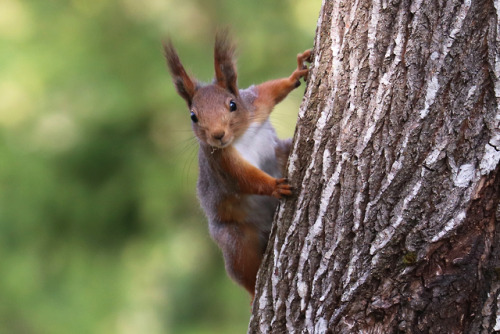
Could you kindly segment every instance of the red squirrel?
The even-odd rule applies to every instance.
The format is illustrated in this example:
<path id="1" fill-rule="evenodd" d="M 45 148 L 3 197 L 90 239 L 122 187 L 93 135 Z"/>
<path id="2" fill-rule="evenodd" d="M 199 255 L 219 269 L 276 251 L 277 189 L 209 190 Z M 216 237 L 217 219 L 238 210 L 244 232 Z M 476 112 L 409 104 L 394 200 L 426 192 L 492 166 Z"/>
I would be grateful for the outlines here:
<path id="1" fill-rule="evenodd" d="M 194 132 L 199 142 L 199 176 L 197 184 L 198 198 L 208 219 L 210 234 L 223 252 L 227 273 L 251 294 L 253 300 L 257 273 L 267 244 L 274 214 L 279 199 L 292 194 L 291 187 L 283 176 L 291 146 L 291 140 L 279 140 L 269 120 L 269 116 L 275 105 L 281 101 L 294 89 L 300 85 L 300 78 L 307 78 L 308 71 L 305 61 L 310 62 L 311 49 L 297 55 L 298 66 L 289 77 L 268 81 L 258 85 L 253 85 L 246 89 L 238 89 L 236 67 L 233 57 L 235 49 L 226 32 L 219 32 L 216 36 L 214 51 L 215 77 L 213 84 L 201 84 L 186 72 L 171 41 L 164 44 L 165 57 L 177 91 L 182 98 L 187 102 Z"/>

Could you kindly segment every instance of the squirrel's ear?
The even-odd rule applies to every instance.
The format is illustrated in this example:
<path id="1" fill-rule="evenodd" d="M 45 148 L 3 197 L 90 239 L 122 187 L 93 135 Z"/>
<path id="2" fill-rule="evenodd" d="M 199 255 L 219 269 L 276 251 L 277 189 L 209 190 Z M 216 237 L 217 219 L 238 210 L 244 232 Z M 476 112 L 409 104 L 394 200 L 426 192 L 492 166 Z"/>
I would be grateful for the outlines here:
<path id="1" fill-rule="evenodd" d="M 189 107 L 191 107 L 193 97 L 196 91 L 196 83 L 186 72 L 170 39 L 168 41 L 163 44 L 167 64 L 173 79 L 173 81 L 180 96 L 185 99 Z"/>
<path id="2" fill-rule="evenodd" d="M 217 32 L 216 36 L 214 52 L 215 78 L 216 84 L 223 88 L 228 90 L 237 97 L 238 95 L 236 66 L 234 62 L 233 57 L 235 50 L 234 44 L 232 44 L 229 38 L 227 30 Z"/>

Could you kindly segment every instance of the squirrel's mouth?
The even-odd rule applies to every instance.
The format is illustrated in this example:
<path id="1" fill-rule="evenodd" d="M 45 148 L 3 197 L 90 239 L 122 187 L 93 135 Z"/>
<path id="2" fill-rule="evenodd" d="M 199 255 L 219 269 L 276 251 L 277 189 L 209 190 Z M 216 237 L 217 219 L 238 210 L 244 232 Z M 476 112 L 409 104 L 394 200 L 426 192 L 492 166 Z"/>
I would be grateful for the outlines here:
<path id="1" fill-rule="evenodd" d="M 209 145 L 215 148 L 219 148 L 220 149 L 228 147 L 232 142 L 232 140 L 226 140 L 222 139 L 220 140 L 211 140 L 209 143 Z"/>

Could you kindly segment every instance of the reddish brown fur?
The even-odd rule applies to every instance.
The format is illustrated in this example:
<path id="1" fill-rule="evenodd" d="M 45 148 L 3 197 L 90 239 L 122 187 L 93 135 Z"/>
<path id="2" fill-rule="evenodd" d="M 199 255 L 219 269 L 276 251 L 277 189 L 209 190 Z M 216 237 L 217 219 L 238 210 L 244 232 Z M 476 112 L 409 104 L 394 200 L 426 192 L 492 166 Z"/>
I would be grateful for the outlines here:
<path id="1" fill-rule="evenodd" d="M 244 224 L 246 220 L 247 214 L 246 210 L 242 203 L 240 198 L 237 198 L 240 196 L 228 196 L 221 200 L 221 201 L 217 208 L 217 211 L 221 222 L 226 223 L 233 223 Z"/>
<path id="2" fill-rule="evenodd" d="M 187 73 L 182 65 L 175 49 L 171 41 L 169 39 L 164 45 L 165 56 L 167 61 L 167 64 L 171 73 L 172 74 L 177 91 L 186 101 L 189 107 L 190 107 L 192 103 L 192 99 L 196 92 L 197 87 L 196 83 Z"/>
<path id="3" fill-rule="evenodd" d="M 300 85 L 300 78 L 306 76 L 308 71 L 304 64 L 304 61 L 309 61 L 311 56 L 311 51 L 309 50 L 297 55 L 298 68 L 287 78 L 285 78 L 268 81 L 256 86 L 257 92 L 257 98 L 254 103 L 257 108 L 257 117 L 264 120 L 268 118 L 274 106 L 280 102 L 294 89 Z"/>
<path id="4" fill-rule="evenodd" d="M 200 180 L 205 181 L 198 183 L 199 196 L 209 219 L 211 234 L 223 252 L 228 273 L 253 296 L 257 272 L 264 252 L 266 239 L 270 229 L 271 219 L 261 222 L 248 220 L 254 219 L 248 211 L 246 199 L 248 195 L 265 195 L 279 198 L 293 194 L 291 188 L 284 178 L 275 178 L 246 161 L 231 144 L 246 132 L 251 122 L 265 122 L 274 106 L 282 100 L 295 88 L 300 84 L 299 78 L 307 76 L 307 70 L 304 63 L 310 56 L 310 50 L 297 56 L 298 68 L 287 78 L 269 81 L 255 87 L 256 100 L 242 99 L 237 86 L 237 73 L 233 57 L 235 49 L 225 31 L 217 35 L 214 51 L 215 84 L 200 87 L 185 71 L 173 46 L 170 41 L 164 45 L 167 62 L 178 92 L 187 102 L 190 110 L 197 119 L 193 124 L 193 129 L 200 142 Z M 291 142 L 280 141 L 275 149 L 278 168 L 284 170 Z M 237 112 L 230 112 L 231 100 L 238 106 Z M 267 209 L 258 207 L 266 216 L 271 204 Z"/>
<path id="5" fill-rule="evenodd" d="M 230 42 L 227 31 L 222 31 L 217 34 L 214 50 L 214 61 L 216 81 L 217 85 L 228 90 L 237 97 L 238 95 L 236 67 L 233 58 L 235 49 L 234 45 Z"/>
<path id="6" fill-rule="evenodd" d="M 276 179 L 252 165 L 242 158 L 234 147 L 231 146 L 224 149 L 221 153 L 221 167 L 225 170 L 236 180 L 239 191 L 244 194 L 252 194 L 273 196 L 277 198 L 291 195 L 291 187 L 287 184 L 285 179 Z"/>
<path id="7" fill-rule="evenodd" d="M 215 134 L 223 132 L 225 135 L 223 139 L 224 142 L 229 142 L 241 136 L 247 130 L 249 123 L 249 112 L 245 109 L 245 105 L 241 100 L 217 85 L 209 85 L 199 89 L 193 99 L 193 104 L 191 111 L 197 115 L 199 121 L 193 128 L 198 138 L 199 138 L 213 146 L 218 143 L 212 142 Z M 231 100 L 236 101 L 240 112 L 237 114 L 228 112 L 229 108 L 229 104 Z"/>
<path id="8" fill-rule="evenodd" d="M 246 224 L 229 224 L 225 229 L 215 236 L 216 240 L 223 252 L 225 260 L 227 272 L 250 293 L 253 300 L 256 277 L 261 261 L 263 252 L 263 248 L 260 243 L 258 230 L 254 225 Z"/>

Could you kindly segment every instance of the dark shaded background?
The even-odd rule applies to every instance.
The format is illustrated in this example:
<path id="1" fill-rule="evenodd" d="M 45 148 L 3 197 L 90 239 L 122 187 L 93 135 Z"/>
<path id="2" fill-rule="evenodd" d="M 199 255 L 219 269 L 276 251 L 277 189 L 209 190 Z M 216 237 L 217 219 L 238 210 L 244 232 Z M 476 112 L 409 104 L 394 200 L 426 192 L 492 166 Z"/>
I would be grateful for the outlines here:
<path id="1" fill-rule="evenodd" d="M 230 26 L 239 46 L 239 83 L 241 87 L 290 74 L 296 65 L 295 54 L 312 47 L 320 3 L 311 0 L 235 1 L 112 0 L 34 1 L 2 0 L 0 12 L 0 333 L 231 333 L 245 333 L 250 313 L 249 296 L 226 277 L 221 255 L 209 237 L 206 224 L 195 195 L 197 145 L 191 132 L 189 115 L 182 99 L 176 95 L 164 63 L 161 41 L 170 34 L 186 67 L 201 80 L 210 81 L 213 74 L 212 49 L 215 28 Z M 303 85 L 275 110 L 272 121 L 282 137 L 292 136 L 298 107 L 303 93 Z"/>

